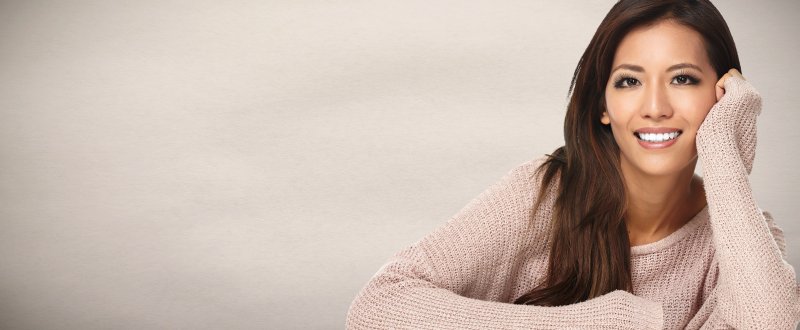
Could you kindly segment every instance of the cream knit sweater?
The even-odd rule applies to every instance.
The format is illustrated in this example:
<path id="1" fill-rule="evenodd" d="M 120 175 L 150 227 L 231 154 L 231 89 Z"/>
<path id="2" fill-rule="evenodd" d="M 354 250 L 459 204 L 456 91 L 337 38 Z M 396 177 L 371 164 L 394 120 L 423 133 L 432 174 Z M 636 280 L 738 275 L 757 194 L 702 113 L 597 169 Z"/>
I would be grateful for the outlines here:
<path id="1" fill-rule="evenodd" d="M 545 158 L 532 159 L 516 167 L 427 236 L 395 254 L 371 279 L 352 302 L 345 321 L 348 329 L 712 329 L 726 328 L 747 329 L 794 329 L 800 319 L 800 292 L 793 267 L 787 263 L 784 236 L 769 213 L 760 209 L 754 199 L 748 178 L 755 154 L 755 119 L 761 110 L 761 98 L 747 81 L 735 77 L 725 80 L 726 94 L 712 109 L 700 128 L 696 139 L 699 158 L 701 162 L 708 205 L 680 229 L 657 242 L 631 247 L 633 293 L 617 290 L 586 301 L 566 306 L 550 307 L 511 304 L 545 279 L 549 256 L 552 206 L 555 200 L 557 178 L 539 210 L 531 210 L 542 178 L 533 172 Z M 533 223 L 528 227 L 532 211 Z"/>

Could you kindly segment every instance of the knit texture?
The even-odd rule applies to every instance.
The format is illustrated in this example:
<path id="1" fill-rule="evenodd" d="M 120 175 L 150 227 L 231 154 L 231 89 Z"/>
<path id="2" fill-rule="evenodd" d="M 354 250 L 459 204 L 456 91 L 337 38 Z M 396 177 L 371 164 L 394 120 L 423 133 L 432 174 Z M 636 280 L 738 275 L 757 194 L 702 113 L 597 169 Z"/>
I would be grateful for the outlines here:
<path id="1" fill-rule="evenodd" d="M 369 281 L 354 299 L 347 313 L 347 329 L 712 329 L 725 328 L 748 329 L 794 329 L 800 319 L 800 292 L 793 267 L 788 263 L 783 232 L 771 215 L 756 205 L 748 179 L 755 153 L 755 118 L 761 110 L 761 97 L 746 81 L 735 77 L 725 80 L 726 94 L 711 110 L 698 131 L 697 142 L 698 156 L 702 164 L 708 205 L 677 231 L 656 242 L 631 247 L 631 259 L 633 292 L 618 290 L 575 304 L 553 307 L 511 304 L 545 279 L 551 245 L 552 214 L 559 178 L 550 186 L 539 209 L 532 208 L 541 183 L 541 174 L 534 171 L 546 158 L 532 159 L 514 168 L 427 236 L 396 253 Z"/>

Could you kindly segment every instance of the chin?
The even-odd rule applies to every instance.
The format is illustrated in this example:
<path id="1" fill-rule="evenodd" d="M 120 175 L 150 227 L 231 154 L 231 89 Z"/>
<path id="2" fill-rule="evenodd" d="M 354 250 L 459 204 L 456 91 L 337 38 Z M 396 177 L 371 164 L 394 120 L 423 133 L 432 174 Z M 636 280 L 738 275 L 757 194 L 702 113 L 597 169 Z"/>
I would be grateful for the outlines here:
<path id="1" fill-rule="evenodd" d="M 656 156 L 644 157 L 631 161 L 627 159 L 623 158 L 622 162 L 630 161 L 627 165 L 636 171 L 649 176 L 672 176 L 690 171 L 694 173 L 694 166 L 696 163 L 696 155 L 685 159 L 676 159 L 673 157 L 666 159 Z"/>

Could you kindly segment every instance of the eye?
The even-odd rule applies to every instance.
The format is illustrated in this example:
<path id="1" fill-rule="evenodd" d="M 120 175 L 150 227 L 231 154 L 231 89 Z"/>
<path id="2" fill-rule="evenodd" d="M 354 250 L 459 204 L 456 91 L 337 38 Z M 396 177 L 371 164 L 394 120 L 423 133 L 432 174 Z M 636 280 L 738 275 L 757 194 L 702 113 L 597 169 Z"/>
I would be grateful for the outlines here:
<path id="1" fill-rule="evenodd" d="M 699 80 L 689 75 L 679 75 L 674 78 L 673 79 L 673 83 L 674 83 L 678 85 L 694 85 L 700 82 L 699 81 Z"/>
<path id="2" fill-rule="evenodd" d="M 614 83 L 614 87 L 617 88 L 628 88 L 632 86 L 636 85 L 639 83 L 637 79 L 633 77 L 623 75 L 616 79 Z"/>

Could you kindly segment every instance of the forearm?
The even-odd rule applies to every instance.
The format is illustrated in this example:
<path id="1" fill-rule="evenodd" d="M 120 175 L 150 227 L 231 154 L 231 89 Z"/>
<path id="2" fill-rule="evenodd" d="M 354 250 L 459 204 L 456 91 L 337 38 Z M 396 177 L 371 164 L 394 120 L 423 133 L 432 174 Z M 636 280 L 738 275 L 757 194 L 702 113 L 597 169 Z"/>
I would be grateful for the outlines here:
<path id="1" fill-rule="evenodd" d="M 347 318 L 347 329 L 557 329 L 660 329 L 663 325 L 663 313 L 660 304 L 633 295 L 623 291 L 617 291 L 579 303 L 565 306 L 549 307 L 522 305 L 475 299 L 462 296 L 433 284 L 429 277 L 434 276 L 429 270 L 409 261 L 400 259 L 389 264 L 369 282 L 350 307 Z"/>
<path id="2" fill-rule="evenodd" d="M 352 329 L 521 329 L 554 329 L 559 328 L 590 329 L 662 329 L 664 320 L 661 304 L 618 290 L 583 302 L 565 306 L 549 307 L 513 304 L 499 300 L 509 299 L 515 283 L 510 283 L 525 260 L 548 252 L 542 244 L 549 234 L 547 223 L 549 219 L 542 218 L 530 219 L 534 200 L 533 192 L 539 191 L 541 179 L 533 174 L 544 159 L 534 162 L 528 162 L 516 168 L 471 201 L 452 218 L 419 241 L 395 254 L 392 259 L 373 276 L 352 303 L 347 318 L 347 328 Z M 542 269 L 529 276 L 544 276 Z"/>
<path id="3" fill-rule="evenodd" d="M 698 157 L 702 164 L 705 189 L 708 201 L 714 242 L 719 261 L 719 300 L 721 316 L 735 328 L 757 328 L 768 324 L 772 326 L 793 325 L 798 316 L 800 303 L 794 269 L 785 261 L 755 200 L 748 177 L 751 168 L 755 150 L 755 117 L 760 111 L 760 97 L 741 81 L 734 81 L 726 92 L 727 99 L 709 114 L 713 121 L 698 133 Z"/>
<path id="4" fill-rule="evenodd" d="M 704 166 L 704 177 L 714 242 L 719 257 L 720 277 L 719 282 L 724 292 L 721 297 L 730 313 L 725 318 L 737 322 L 733 326 L 740 328 L 749 328 L 771 322 L 792 321 L 797 314 L 800 301 L 797 295 L 795 272 L 791 265 L 785 262 L 777 245 L 753 197 L 752 190 L 741 164 L 736 164 L 732 158 L 728 163 L 731 167 L 719 168 L 712 166 Z"/>

